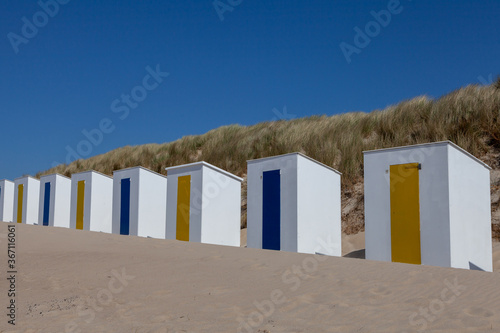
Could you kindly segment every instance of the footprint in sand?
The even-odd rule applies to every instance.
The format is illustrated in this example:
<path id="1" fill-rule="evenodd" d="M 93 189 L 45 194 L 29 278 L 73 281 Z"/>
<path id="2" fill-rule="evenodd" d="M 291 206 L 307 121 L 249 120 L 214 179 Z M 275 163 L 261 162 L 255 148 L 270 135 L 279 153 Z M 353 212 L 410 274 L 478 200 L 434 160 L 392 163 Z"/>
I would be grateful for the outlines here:
<path id="1" fill-rule="evenodd" d="M 267 264 L 261 263 L 256 263 L 247 265 L 241 267 L 241 270 L 246 271 L 256 271 L 265 269 L 269 267 Z"/>
<path id="2" fill-rule="evenodd" d="M 429 305 L 429 300 L 425 297 L 418 297 L 414 298 L 411 298 L 403 302 L 412 306 L 420 306 L 424 307 Z"/>
<path id="3" fill-rule="evenodd" d="M 370 291 L 372 294 L 384 296 L 390 295 L 393 292 L 388 289 L 384 287 L 378 287 L 370 289 Z"/>
<path id="4" fill-rule="evenodd" d="M 154 295 L 159 297 L 160 296 L 170 295 L 172 292 L 172 290 L 168 290 L 162 289 L 164 290 L 159 290 L 154 293 Z"/>
<path id="5" fill-rule="evenodd" d="M 161 316 L 156 316 L 152 318 L 151 317 L 151 322 L 154 323 L 161 323 L 168 322 L 170 318 L 166 315 L 159 315 Z"/>
<path id="6" fill-rule="evenodd" d="M 485 308 L 479 307 L 471 307 L 464 310 L 465 313 L 472 316 L 488 318 L 488 317 L 492 317 L 494 314 L 493 312 Z"/>

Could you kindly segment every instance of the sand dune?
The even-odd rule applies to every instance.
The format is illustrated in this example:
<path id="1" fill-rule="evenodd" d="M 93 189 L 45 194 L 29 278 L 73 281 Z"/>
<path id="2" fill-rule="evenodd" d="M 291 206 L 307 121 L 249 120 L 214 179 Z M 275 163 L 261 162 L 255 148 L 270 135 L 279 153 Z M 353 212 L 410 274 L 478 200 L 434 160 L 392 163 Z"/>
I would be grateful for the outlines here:
<path id="1" fill-rule="evenodd" d="M 235 248 L 106 234 L 38 226 L 16 225 L 18 270 L 17 283 L 18 318 L 16 327 L 7 324 L 6 313 L 8 281 L 4 278 L 0 282 L 2 315 L 0 323 L 0 332 L 58 333 L 63 332 L 134 332 L 139 333 L 198 332 L 418 332 L 419 328 L 434 332 L 500 332 L 500 274 L 474 271 L 378 262 L 347 258 L 337 258 L 241 248 Z M 361 250 L 364 242 L 363 233 L 344 238 L 344 254 Z M 1 267 L 5 276 L 7 223 L 0 225 Z M 500 245 L 494 242 L 495 271 L 500 269 Z"/>

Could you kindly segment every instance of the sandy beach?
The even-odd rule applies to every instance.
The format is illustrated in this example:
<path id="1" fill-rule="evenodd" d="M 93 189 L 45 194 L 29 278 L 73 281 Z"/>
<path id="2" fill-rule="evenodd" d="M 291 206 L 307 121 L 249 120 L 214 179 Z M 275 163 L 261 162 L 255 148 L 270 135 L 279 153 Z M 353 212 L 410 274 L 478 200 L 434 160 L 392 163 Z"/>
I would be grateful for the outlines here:
<path id="1" fill-rule="evenodd" d="M 363 256 L 364 234 L 344 236 L 344 254 L 352 258 L 341 258 L 209 245 L 175 241 L 123 236 L 75 230 L 16 224 L 16 326 L 9 325 L 7 314 L 9 282 L 7 278 L 7 223 L 0 223 L 0 236 L 2 279 L 0 283 L 2 316 L 0 332 L 52 333 L 69 332 L 125 332 L 148 333 L 185 332 L 411 332 L 500 332 L 500 243 L 494 242 L 494 273 L 380 262 L 355 259 Z M 245 233 L 243 229 L 241 242 L 245 245 Z"/>

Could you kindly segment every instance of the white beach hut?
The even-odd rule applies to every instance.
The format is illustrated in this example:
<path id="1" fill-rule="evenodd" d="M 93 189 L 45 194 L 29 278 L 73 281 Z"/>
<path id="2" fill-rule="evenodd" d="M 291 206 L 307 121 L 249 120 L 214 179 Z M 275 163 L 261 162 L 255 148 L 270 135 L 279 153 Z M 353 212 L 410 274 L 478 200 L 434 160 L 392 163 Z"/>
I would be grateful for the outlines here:
<path id="1" fill-rule="evenodd" d="M 40 181 L 30 176 L 24 176 L 26 177 L 21 177 L 14 180 L 15 187 L 14 200 L 14 219 L 16 223 L 34 224 L 38 224 L 39 212 L 40 185 Z"/>
<path id="2" fill-rule="evenodd" d="M 364 152 L 365 221 L 366 259 L 492 271 L 491 213 L 490 208 L 490 167 L 453 143 L 446 141 L 433 143 L 377 150 Z"/>
<path id="3" fill-rule="evenodd" d="M 47 226 L 64 227 L 69 229 L 70 208 L 71 186 L 71 180 L 63 175 L 57 174 L 53 174 L 40 177 L 39 217 L 38 220 L 40 225 Z"/>
<path id="4" fill-rule="evenodd" d="M 248 247 L 266 249 L 305 253 L 318 253 L 336 256 L 341 256 L 341 174 L 337 171 L 300 153 L 293 153 L 248 161 L 247 241 Z"/>
<path id="5" fill-rule="evenodd" d="M 194 163 L 167 168 L 168 188 L 166 238 L 179 240 L 231 246 L 240 246 L 241 210 L 241 183 L 243 179 L 210 164 L 205 162 Z"/>
<path id="6" fill-rule="evenodd" d="M 14 220 L 13 207 L 14 209 L 14 189 L 15 187 L 14 182 L 7 180 L 0 180 L 0 221 L 7 222 L 13 222 Z"/>
<path id="7" fill-rule="evenodd" d="M 71 175 L 71 199 L 70 222 L 70 228 L 75 229 L 111 233 L 112 231 L 112 218 L 113 196 L 113 178 L 95 171 L 87 171 Z"/>
<path id="8" fill-rule="evenodd" d="M 167 183 L 167 177 L 142 167 L 134 167 L 126 169 L 115 171 L 113 175 L 113 207 L 112 230 L 113 234 L 132 235 L 165 239 L 166 219 Z"/>

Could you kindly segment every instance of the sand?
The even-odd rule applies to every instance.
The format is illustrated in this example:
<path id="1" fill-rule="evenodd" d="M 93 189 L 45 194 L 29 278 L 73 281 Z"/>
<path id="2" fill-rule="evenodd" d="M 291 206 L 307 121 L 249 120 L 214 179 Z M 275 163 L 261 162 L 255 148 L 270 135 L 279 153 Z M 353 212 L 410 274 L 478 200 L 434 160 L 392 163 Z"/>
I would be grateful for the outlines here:
<path id="1" fill-rule="evenodd" d="M 198 332 L 418 332 L 421 328 L 428 332 L 500 332 L 500 274 L 465 270 L 370 261 L 352 258 L 338 258 L 242 248 L 236 248 L 54 228 L 16 224 L 17 259 L 18 269 L 16 284 L 18 309 L 15 327 L 7 324 L 7 278 L 0 281 L 2 315 L 0 321 L 0 332 L 97 332 L 132 332 L 137 333 Z M 356 257 L 363 256 L 364 234 L 344 238 L 344 253 Z M 7 223 L 0 223 L 1 275 L 6 276 L 6 241 Z M 500 270 L 500 243 L 494 242 L 494 268 Z"/>

